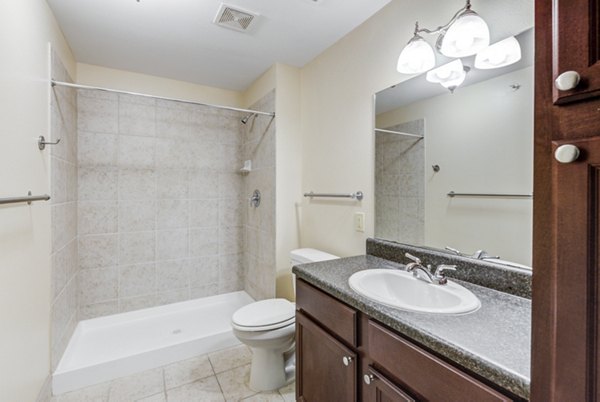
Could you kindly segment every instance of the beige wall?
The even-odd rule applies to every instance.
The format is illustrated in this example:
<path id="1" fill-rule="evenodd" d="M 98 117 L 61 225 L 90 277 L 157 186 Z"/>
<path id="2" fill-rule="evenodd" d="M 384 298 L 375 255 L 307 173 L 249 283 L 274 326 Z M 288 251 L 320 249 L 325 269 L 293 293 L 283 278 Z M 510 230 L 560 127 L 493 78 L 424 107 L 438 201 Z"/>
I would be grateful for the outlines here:
<path id="1" fill-rule="evenodd" d="M 258 78 L 246 89 L 242 95 L 242 108 L 249 108 L 261 99 L 271 91 L 276 88 L 276 71 L 277 65 L 275 64 L 265 72 Z"/>
<path id="2" fill-rule="evenodd" d="M 174 98 L 227 106 L 241 107 L 242 101 L 242 93 L 235 91 L 206 86 L 155 76 L 81 63 L 77 63 L 77 80 L 79 84 L 116 89 L 133 92 Z"/>
<path id="3" fill-rule="evenodd" d="M 276 98 L 277 126 L 276 151 L 276 186 L 277 190 L 276 205 L 276 255 L 277 277 L 277 297 L 283 297 L 294 300 L 294 295 L 292 285 L 291 272 L 290 251 L 299 247 L 299 216 L 297 207 L 302 201 L 302 150 L 300 96 L 301 98 L 300 69 L 281 64 L 276 64 L 276 82 L 277 88 Z"/>
<path id="4" fill-rule="evenodd" d="M 0 122 L 2 145 L 0 149 L 0 197 L 25 195 L 29 189 L 36 194 L 49 192 L 48 151 L 41 152 L 37 149 L 36 136 L 49 133 L 49 53 L 48 42 L 52 43 L 71 74 L 75 72 L 74 59 L 45 1 L 33 0 L 0 2 L 0 51 L 2 55 L 0 66 L 0 106 L 3 116 Z M 38 202 L 31 205 L 21 204 L 0 207 L 0 320 L 2 331 L 0 338 L 0 381 L 1 399 L 9 401 L 34 401 L 49 372 L 50 340 L 49 336 L 50 302 L 50 203 Z"/>
<path id="5" fill-rule="evenodd" d="M 424 26 L 433 27 L 445 22 L 463 3 L 426 0 L 415 2 L 394 0 L 382 10 L 304 67 L 301 73 L 302 80 L 301 93 L 303 160 L 301 191 L 351 192 L 361 190 L 366 194 L 362 203 L 328 200 L 303 202 L 301 209 L 301 244 L 305 247 L 314 247 L 342 256 L 364 253 L 366 238 L 373 235 L 374 209 L 374 177 L 373 94 L 410 77 L 398 73 L 395 69 L 399 52 L 409 39 L 416 19 Z M 493 2 L 478 2 L 474 7 L 487 21 L 492 28 L 492 36 L 502 35 L 502 27 L 509 18 L 513 25 L 524 30 L 533 24 L 532 1 L 504 0 Z M 366 212 L 366 229 L 363 234 L 353 230 L 353 215 L 356 210 Z"/>

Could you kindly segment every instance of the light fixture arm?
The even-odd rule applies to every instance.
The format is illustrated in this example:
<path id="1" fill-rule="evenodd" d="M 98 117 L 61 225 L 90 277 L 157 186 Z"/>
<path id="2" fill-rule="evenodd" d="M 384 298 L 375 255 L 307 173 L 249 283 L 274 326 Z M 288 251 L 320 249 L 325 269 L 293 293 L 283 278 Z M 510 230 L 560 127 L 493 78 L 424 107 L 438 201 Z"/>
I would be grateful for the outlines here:
<path id="1" fill-rule="evenodd" d="M 418 20 L 415 24 L 415 28 L 414 35 L 418 35 L 420 33 L 433 34 L 437 34 L 441 32 L 445 32 L 458 18 L 462 13 L 466 11 L 471 9 L 471 4 L 470 0 L 466 0 L 465 6 L 458 10 L 448 23 L 444 25 L 439 26 L 435 29 L 419 28 Z"/>

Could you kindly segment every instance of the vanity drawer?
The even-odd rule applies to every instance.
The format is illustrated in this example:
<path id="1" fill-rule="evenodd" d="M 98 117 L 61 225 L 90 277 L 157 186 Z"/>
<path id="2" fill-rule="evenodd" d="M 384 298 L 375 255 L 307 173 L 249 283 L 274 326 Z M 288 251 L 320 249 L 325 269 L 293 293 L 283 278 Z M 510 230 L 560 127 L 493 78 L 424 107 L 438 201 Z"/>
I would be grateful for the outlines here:
<path id="1" fill-rule="evenodd" d="M 296 308 L 309 316 L 327 328 L 350 346 L 357 346 L 357 311 L 301 280 L 297 280 L 296 293 Z"/>
<path id="2" fill-rule="evenodd" d="M 512 399 L 489 387 L 413 344 L 380 325 L 370 320 L 368 324 L 368 355 L 380 366 L 403 383 L 409 385 L 410 389 L 427 400 L 448 402 L 455 401 L 511 401 Z"/>

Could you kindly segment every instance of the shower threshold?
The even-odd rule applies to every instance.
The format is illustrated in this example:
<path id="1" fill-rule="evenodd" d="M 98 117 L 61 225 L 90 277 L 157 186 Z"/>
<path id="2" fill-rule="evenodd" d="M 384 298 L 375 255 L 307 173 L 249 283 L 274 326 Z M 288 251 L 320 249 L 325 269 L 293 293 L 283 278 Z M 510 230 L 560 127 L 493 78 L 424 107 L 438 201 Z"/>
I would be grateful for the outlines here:
<path id="1" fill-rule="evenodd" d="M 52 377 L 53 394 L 57 395 L 161 366 L 239 344 L 232 331 L 230 321 L 232 315 L 237 309 L 254 301 L 245 291 L 230 293 L 140 310 L 86 320 L 79 322 L 60 362 Z"/>

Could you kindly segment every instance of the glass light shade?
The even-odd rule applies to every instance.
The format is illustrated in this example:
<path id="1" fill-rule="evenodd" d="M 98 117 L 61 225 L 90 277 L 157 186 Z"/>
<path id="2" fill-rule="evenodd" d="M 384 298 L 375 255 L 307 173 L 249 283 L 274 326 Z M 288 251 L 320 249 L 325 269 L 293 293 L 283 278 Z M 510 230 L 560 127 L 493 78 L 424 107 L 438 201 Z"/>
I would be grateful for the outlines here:
<path id="1" fill-rule="evenodd" d="M 438 83 L 444 87 L 449 89 L 452 91 L 457 87 L 463 83 L 466 77 L 466 73 L 463 64 L 459 58 L 453 61 L 428 72 L 426 76 L 427 81 L 434 83 Z"/>
<path id="2" fill-rule="evenodd" d="M 490 40 L 489 28 L 484 20 L 476 13 L 470 10 L 465 10 L 448 29 L 443 38 L 441 43 L 440 52 L 446 56 L 455 58 L 473 55 L 485 48 L 489 46 Z"/>
<path id="3" fill-rule="evenodd" d="M 418 74 L 429 70 L 435 66 L 435 57 L 433 49 L 429 43 L 424 40 L 421 36 L 415 35 L 403 49 L 399 57 L 397 65 L 397 71 L 404 74 Z"/>
<path id="4" fill-rule="evenodd" d="M 464 71 L 458 75 L 459 76 L 454 79 L 441 82 L 439 84 L 446 88 L 451 90 L 453 92 L 455 88 L 456 88 L 462 84 L 466 78 L 466 72 Z"/>
<path id="5" fill-rule="evenodd" d="M 455 80 L 461 77 L 464 73 L 464 67 L 462 62 L 460 59 L 456 59 L 456 60 L 429 71 L 426 76 L 427 81 L 434 83 L 441 83 Z"/>
<path id="6" fill-rule="evenodd" d="M 521 59 L 521 48 L 517 39 L 513 36 L 512 36 L 489 46 L 477 53 L 474 66 L 479 69 L 493 69 L 507 66 L 517 62 Z"/>

